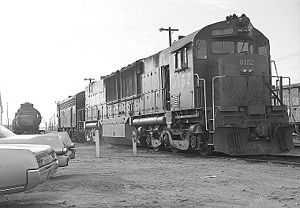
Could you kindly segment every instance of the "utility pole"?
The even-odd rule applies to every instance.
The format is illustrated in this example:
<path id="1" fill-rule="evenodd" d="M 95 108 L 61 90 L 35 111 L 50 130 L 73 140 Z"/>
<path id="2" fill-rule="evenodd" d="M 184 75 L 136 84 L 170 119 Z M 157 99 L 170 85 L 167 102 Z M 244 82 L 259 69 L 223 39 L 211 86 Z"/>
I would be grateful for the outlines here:
<path id="1" fill-rule="evenodd" d="M 171 36 L 172 32 L 177 31 L 179 31 L 179 29 L 173 29 L 170 27 L 166 28 L 168 29 L 164 28 L 159 28 L 159 29 L 160 32 L 164 31 L 168 31 L 169 33 L 169 45 L 170 47 L 172 43 L 172 39 Z"/>
<path id="2" fill-rule="evenodd" d="M 89 81 L 89 85 L 90 83 L 91 85 L 92 81 L 96 80 L 93 78 L 84 78 L 85 81 Z"/>
<path id="3" fill-rule="evenodd" d="M 96 80 L 93 78 L 84 78 L 85 81 L 89 81 L 89 92 L 90 94 L 92 90 L 91 89 L 91 85 L 92 81 Z"/>
<path id="4" fill-rule="evenodd" d="M 10 127 L 9 121 L 8 110 L 8 102 L 6 103 L 7 105 L 7 120 L 8 130 Z"/>

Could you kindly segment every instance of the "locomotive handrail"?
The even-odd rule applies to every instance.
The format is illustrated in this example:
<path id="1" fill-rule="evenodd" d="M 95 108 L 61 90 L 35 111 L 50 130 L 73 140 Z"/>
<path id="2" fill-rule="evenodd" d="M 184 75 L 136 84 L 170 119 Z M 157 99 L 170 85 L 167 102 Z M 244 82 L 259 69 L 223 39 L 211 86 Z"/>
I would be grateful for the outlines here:
<path id="1" fill-rule="evenodd" d="M 291 78 L 290 77 L 276 76 L 269 76 L 267 77 L 274 78 L 281 78 L 288 79 L 289 84 L 288 85 L 288 91 L 289 89 L 288 93 L 289 99 L 288 100 L 288 104 L 290 107 L 291 101 Z M 281 86 L 281 91 L 283 87 L 284 86 Z"/>
<path id="2" fill-rule="evenodd" d="M 215 79 L 219 79 L 222 78 L 227 77 L 227 75 L 221 75 L 213 77 L 212 82 L 212 119 L 213 123 L 212 128 L 213 126 L 213 132 L 215 129 L 215 104 L 214 100 L 215 102 L 214 87 L 215 89 L 214 83 Z"/>
<path id="3" fill-rule="evenodd" d="M 166 89 L 167 88 L 158 88 L 160 89 L 153 90 L 143 93 L 138 94 L 123 98 L 112 101 L 99 103 L 97 106 L 106 106 L 106 109 L 108 105 L 111 105 L 119 103 L 120 101 L 125 102 L 123 101 L 128 101 L 132 100 L 133 101 L 132 103 L 133 105 L 135 100 L 140 98 L 144 98 L 146 94 L 147 95 L 153 93 L 155 94 L 154 101 L 155 109 L 156 111 L 156 93 L 162 91 Z M 143 107 L 143 111 L 145 111 L 145 107 Z M 145 100 L 143 100 L 144 105 L 145 104 Z M 106 112 L 107 114 L 107 109 Z"/>
<path id="4" fill-rule="evenodd" d="M 196 77 L 199 82 L 202 81 L 203 81 L 203 85 L 204 85 L 203 89 L 204 99 L 204 105 L 205 121 L 205 127 L 208 132 L 208 126 L 207 111 L 207 102 L 206 98 L 207 100 L 206 93 L 206 83 L 205 79 L 201 78 L 199 78 L 199 75 L 195 73 L 194 76 L 196 76 Z"/>

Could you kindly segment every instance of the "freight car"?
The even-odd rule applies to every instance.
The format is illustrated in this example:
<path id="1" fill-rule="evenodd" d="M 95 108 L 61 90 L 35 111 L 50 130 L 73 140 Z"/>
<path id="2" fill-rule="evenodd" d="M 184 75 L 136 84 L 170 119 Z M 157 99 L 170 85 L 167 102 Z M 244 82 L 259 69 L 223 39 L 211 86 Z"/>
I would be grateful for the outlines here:
<path id="1" fill-rule="evenodd" d="M 40 133 L 39 128 L 40 122 L 41 124 L 41 115 L 39 111 L 33 107 L 33 104 L 28 102 L 24 102 L 26 103 L 23 103 L 15 114 L 15 117 L 12 122 L 12 129 L 14 133 L 19 134 L 36 134 Z"/>
<path id="2" fill-rule="evenodd" d="M 82 135 L 84 122 L 84 117 L 85 111 L 84 113 L 85 103 L 85 92 L 83 91 L 76 94 L 77 95 L 70 96 L 66 99 L 62 101 L 57 103 L 57 107 L 58 127 L 58 131 L 67 131 L 70 137 L 80 141 L 82 140 L 84 136 Z"/>
<path id="3" fill-rule="evenodd" d="M 270 49 L 269 40 L 259 31 L 253 27 L 248 17 L 244 15 L 240 17 L 234 15 L 226 18 L 226 20 L 209 25 L 175 42 L 168 48 L 146 58 L 141 59 L 90 84 L 86 89 L 85 128 L 101 128 L 103 139 L 109 143 L 130 144 L 133 137 L 142 145 L 152 147 L 157 150 L 161 148 L 171 148 L 172 151 L 185 150 L 197 151 L 201 154 L 206 154 L 213 148 L 217 151 L 232 155 L 243 155 L 276 153 L 289 151 L 293 148 L 292 135 L 292 126 L 288 123 L 287 107 L 283 102 L 282 94 L 284 77 L 272 76 L 271 71 Z M 276 90 L 272 87 L 275 78 L 277 84 Z"/>

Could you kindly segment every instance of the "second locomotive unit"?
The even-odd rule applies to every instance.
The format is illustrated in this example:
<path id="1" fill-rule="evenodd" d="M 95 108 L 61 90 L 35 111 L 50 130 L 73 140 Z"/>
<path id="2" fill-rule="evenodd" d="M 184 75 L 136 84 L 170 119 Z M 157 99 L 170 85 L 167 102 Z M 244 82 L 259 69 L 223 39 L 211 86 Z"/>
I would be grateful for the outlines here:
<path id="1" fill-rule="evenodd" d="M 175 152 L 179 150 L 187 150 L 196 151 L 202 154 L 207 154 L 211 149 L 231 155 L 269 154 L 289 151 L 293 148 L 292 133 L 292 127 L 288 121 L 287 108 L 282 101 L 282 85 L 284 77 L 276 77 L 278 85 L 275 91 L 272 80 L 269 40 L 259 31 L 253 27 L 248 17 L 244 15 L 240 17 L 234 15 L 226 18 L 226 20 L 209 25 L 175 42 L 169 47 L 151 56 L 141 59 L 90 84 L 85 90 L 85 107 L 84 130 L 93 131 L 97 126 L 101 129 L 103 139 L 110 143 L 130 144 L 133 137 L 137 139 L 140 144 L 158 149 L 164 147 L 170 148 Z M 57 114 L 62 116 L 61 111 Z"/>

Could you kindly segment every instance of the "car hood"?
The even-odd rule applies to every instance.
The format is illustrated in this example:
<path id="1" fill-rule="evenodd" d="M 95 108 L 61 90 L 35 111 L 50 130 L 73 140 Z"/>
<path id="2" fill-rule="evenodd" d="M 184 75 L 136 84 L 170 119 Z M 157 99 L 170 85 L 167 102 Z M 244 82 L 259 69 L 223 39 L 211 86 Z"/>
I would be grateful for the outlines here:
<path id="1" fill-rule="evenodd" d="M 55 152 L 61 152 L 64 147 L 63 143 L 61 141 L 57 135 L 14 135 L 16 136 L 12 136 L 5 138 L 0 139 L 0 144 L 31 144 L 48 145 L 52 147 L 50 148 L 53 148 Z"/>

